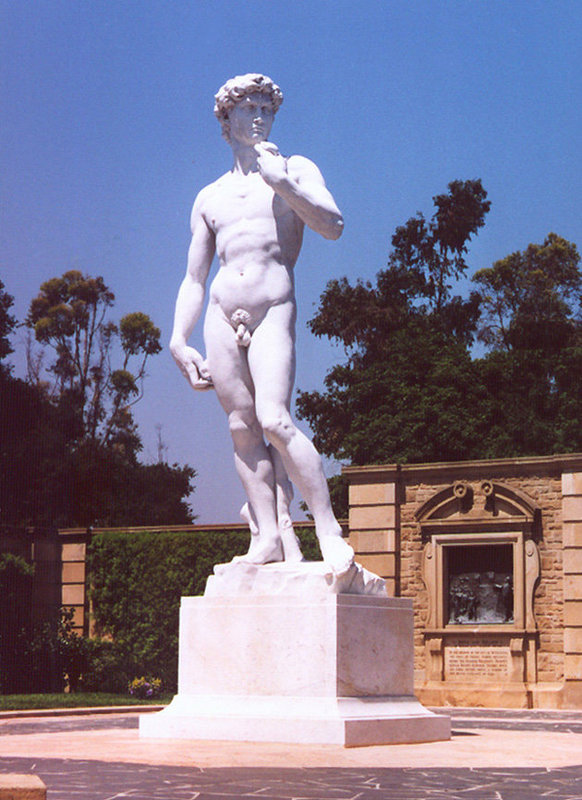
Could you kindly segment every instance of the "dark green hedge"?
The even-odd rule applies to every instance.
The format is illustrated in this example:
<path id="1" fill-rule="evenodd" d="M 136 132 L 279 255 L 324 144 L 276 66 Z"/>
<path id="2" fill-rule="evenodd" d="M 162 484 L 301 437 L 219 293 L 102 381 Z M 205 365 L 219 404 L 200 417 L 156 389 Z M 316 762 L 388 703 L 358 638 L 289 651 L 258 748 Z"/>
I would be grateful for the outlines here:
<path id="1" fill-rule="evenodd" d="M 35 577 L 35 567 L 22 557 L 11 553 L 0 553 L 0 694 L 61 692 L 65 685 L 65 675 L 73 676 L 80 638 L 72 633 L 71 614 L 61 614 L 61 608 L 56 606 L 52 614 L 39 615 L 35 603 L 34 581 Z"/>
<path id="2" fill-rule="evenodd" d="M 32 617 L 30 600 L 32 593 L 32 585 L 34 568 L 22 558 L 9 553 L 0 553 L 0 595 L 2 608 L 0 615 L 0 692 L 6 693 L 18 690 L 21 684 L 23 644 L 30 634 Z"/>
<path id="3" fill-rule="evenodd" d="M 177 683 L 178 633 L 178 614 L 181 595 L 203 595 L 207 577 L 211 574 L 215 564 L 230 561 L 233 556 L 247 552 L 249 539 L 248 530 L 177 533 L 165 532 L 106 532 L 93 535 L 88 555 L 93 620 L 99 639 L 91 643 L 91 668 L 84 677 L 83 687 L 92 691 L 125 691 L 129 680 L 142 676 L 161 677 L 165 690 L 175 691 Z M 305 557 L 310 560 L 321 559 L 312 527 L 297 530 Z"/>

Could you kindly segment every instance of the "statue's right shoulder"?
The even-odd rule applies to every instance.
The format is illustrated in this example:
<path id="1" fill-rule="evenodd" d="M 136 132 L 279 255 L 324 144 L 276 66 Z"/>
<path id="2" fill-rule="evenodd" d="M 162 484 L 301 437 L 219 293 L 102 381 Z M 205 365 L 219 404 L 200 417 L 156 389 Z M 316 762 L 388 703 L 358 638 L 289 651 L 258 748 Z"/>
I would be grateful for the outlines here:
<path id="1" fill-rule="evenodd" d="M 217 195 L 218 195 L 226 184 L 230 173 L 225 173 L 216 180 L 202 188 L 199 192 L 194 203 L 194 207 L 203 211 L 205 206 Z"/>
<path id="2" fill-rule="evenodd" d="M 191 229 L 194 230 L 198 221 L 203 219 L 208 227 L 212 230 L 212 225 L 210 221 L 216 208 L 216 204 L 220 202 L 220 197 L 228 179 L 229 173 L 226 173 L 219 178 L 201 189 L 195 199 L 191 214 Z"/>

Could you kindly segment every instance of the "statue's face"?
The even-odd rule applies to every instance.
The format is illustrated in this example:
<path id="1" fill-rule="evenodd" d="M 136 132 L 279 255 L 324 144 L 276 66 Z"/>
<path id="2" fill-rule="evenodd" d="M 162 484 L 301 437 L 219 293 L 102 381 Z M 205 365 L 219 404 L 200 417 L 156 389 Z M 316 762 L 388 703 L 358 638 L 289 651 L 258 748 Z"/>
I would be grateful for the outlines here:
<path id="1" fill-rule="evenodd" d="M 268 140 L 274 117 L 274 111 L 269 95 L 258 92 L 244 96 L 232 109 L 229 114 L 231 140 L 249 146 Z"/>

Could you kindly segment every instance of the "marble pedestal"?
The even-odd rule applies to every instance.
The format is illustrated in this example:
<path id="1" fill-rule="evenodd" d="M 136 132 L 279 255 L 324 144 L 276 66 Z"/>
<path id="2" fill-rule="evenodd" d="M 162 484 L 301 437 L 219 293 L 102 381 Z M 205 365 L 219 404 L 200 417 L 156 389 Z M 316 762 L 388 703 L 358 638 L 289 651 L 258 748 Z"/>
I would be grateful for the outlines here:
<path id="1" fill-rule="evenodd" d="M 315 584 L 309 596 L 301 596 L 296 581 L 285 594 L 245 594 L 237 596 L 214 596 L 210 579 L 208 596 L 182 598 L 180 624 L 179 690 L 171 704 L 161 712 L 140 717 L 141 737 L 261 741 L 333 744 L 349 746 L 443 740 L 450 738 L 450 719 L 427 711 L 413 696 L 413 617 L 411 600 L 374 595 L 333 593 L 333 583 L 318 581 L 312 569 L 308 580 Z"/>

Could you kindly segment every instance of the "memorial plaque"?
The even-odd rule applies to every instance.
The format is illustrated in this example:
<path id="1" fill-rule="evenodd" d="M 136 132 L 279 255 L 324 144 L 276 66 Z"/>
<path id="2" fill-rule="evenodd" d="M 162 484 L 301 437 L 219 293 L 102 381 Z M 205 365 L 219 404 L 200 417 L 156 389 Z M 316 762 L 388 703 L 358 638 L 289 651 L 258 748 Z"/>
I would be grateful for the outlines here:
<path id="1" fill-rule="evenodd" d="M 446 548 L 446 558 L 448 577 L 448 624 L 501 624 L 514 622 L 513 565 L 512 545 L 491 545 L 471 546 L 450 546 Z"/>
<path id="2" fill-rule="evenodd" d="M 466 643 L 459 640 L 452 642 L 445 647 L 445 680 L 472 680 L 476 678 L 484 682 L 491 681 L 507 680 L 510 676 L 511 664 L 511 656 L 509 646 L 501 646 L 495 640 L 487 639 L 480 644 Z"/>

